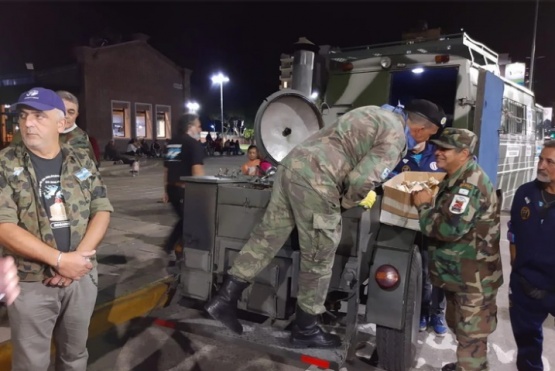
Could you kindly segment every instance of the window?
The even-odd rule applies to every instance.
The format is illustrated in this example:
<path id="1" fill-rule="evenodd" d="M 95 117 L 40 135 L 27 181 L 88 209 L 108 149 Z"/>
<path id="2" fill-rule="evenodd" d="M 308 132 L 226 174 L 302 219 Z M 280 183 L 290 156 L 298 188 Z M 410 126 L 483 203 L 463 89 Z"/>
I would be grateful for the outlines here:
<path id="1" fill-rule="evenodd" d="M 112 134 L 114 138 L 130 138 L 130 119 L 129 114 L 130 106 L 129 102 L 115 101 L 111 101 L 112 111 Z"/>
<path id="2" fill-rule="evenodd" d="M 505 98 L 503 104 L 502 128 L 502 132 L 508 134 L 526 134 L 526 106 L 522 104 L 512 100 Z"/>
<path id="3" fill-rule="evenodd" d="M 156 138 L 161 139 L 171 138 L 171 107 L 166 105 L 156 105 Z"/>
<path id="4" fill-rule="evenodd" d="M 153 134 L 152 131 L 152 109 L 150 104 L 139 103 L 135 103 L 135 137 L 142 138 L 151 139 Z"/>

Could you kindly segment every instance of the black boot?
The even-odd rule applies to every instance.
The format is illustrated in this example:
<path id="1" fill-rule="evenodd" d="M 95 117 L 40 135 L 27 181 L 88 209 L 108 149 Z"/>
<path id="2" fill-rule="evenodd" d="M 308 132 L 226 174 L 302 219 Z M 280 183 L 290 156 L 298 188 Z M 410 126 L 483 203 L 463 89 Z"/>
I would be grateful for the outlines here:
<path id="1" fill-rule="evenodd" d="M 250 283 L 238 279 L 228 274 L 225 278 L 224 282 L 217 294 L 205 305 L 205 310 L 209 313 L 212 318 L 219 321 L 232 331 L 238 334 L 242 334 L 243 328 L 237 318 L 237 302 L 242 292 Z"/>
<path id="2" fill-rule="evenodd" d="M 341 340 L 339 336 L 327 333 L 318 326 L 317 319 L 318 315 L 312 315 L 305 312 L 297 305 L 296 312 L 296 318 L 292 328 L 290 341 L 293 345 L 305 347 L 324 348 L 333 348 L 341 345 Z"/>
<path id="3" fill-rule="evenodd" d="M 455 363 L 449 363 L 445 365 L 444 365 L 441 370 L 444 371 L 456 371 L 457 368 L 457 364 Z"/>

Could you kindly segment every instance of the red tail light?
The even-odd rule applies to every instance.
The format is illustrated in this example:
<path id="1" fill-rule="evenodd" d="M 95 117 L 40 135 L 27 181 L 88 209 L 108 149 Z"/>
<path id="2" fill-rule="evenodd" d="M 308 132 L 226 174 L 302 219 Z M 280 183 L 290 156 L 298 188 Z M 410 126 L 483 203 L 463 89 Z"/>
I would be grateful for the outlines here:
<path id="1" fill-rule="evenodd" d="M 400 281 L 400 277 L 399 273 L 396 268 L 390 265 L 381 265 L 376 271 L 375 275 L 375 279 L 380 288 L 387 290 L 394 290 L 398 286 Z"/>
<path id="2" fill-rule="evenodd" d="M 445 63 L 449 62 L 450 58 L 449 55 L 436 55 L 435 58 L 435 62 L 439 64 L 440 63 Z"/>
<path id="3" fill-rule="evenodd" d="M 352 70 L 354 67 L 352 63 L 348 62 L 342 64 L 342 69 L 344 72 L 348 72 Z"/>

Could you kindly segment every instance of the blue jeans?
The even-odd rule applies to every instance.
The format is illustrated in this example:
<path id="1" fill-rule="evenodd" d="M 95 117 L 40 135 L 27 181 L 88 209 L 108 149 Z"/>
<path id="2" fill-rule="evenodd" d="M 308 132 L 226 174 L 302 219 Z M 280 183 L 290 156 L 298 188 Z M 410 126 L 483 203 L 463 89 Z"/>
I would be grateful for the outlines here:
<path id="1" fill-rule="evenodd" d="M 427 246 L 427 241 L 424 235 L 421 239 L 417 236 L 417 243 L 419 243 L 420 250 L 422 261 L 422 285 L 423 283 L 422 294 L 421 317 L 425 317 L 428 318 L 433 315 L 444 316 L 446 304 L 444 290 L 436 286 L 432 285 L 429 273 L 429 258 Z"/>

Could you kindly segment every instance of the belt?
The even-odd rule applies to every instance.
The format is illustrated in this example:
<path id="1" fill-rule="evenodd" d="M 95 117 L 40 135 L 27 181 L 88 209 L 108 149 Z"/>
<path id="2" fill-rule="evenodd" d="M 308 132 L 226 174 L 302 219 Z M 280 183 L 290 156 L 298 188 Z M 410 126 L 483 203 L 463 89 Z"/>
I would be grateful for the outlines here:
<path id="1" fill-rule="evenodd" d="M 517 273 L 516 274 L 516 275 L 525 293 L 525 294 L 534 299 L 540 300 L 544 298 L 549 294 L 555 294 L 555 289 L 553 290 L 544 290 L 536 288 L 521 275 Z"/>

